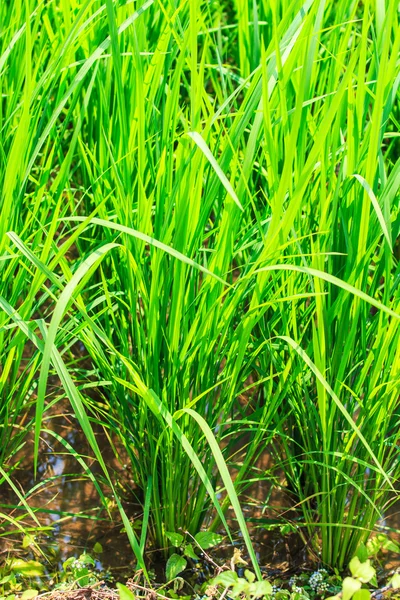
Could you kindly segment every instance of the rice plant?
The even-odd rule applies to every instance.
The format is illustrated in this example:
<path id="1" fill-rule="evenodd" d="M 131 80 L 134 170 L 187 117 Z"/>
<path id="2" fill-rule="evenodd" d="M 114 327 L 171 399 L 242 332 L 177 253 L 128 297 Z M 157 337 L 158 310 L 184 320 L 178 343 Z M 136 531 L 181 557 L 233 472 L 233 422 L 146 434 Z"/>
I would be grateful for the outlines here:
<path id="1" fill-rule="evenodd" d="M 375 11 L 368 3 L 363 6 L 335 3 L 335 17 L 342 26 L 339 34 L 334 34 L 331 27 L 322 28 L 319 42 L 321 50 L 329 47 L 339 77 L 341 58 L 348 53 L 347 72 L 356 56 L 355 40 L 361 40 L 352 82 L 329 130 L 315 128 L 316 136 L 326 135 L 312 179 L 306 188 L 301 180 L 304 169 L 297 153 L 295 158 L 299 182 L 292 184 L 291 199 L 283 215 L 277 210 L 277 220 L 292 225 L 286 231 L 291 241 L 286 253 L 300 255 L 295 264 L 292 258 L 272 270 L 279 275 L 283 298 L 301 290 L 317 295 L 315 299 L 289 311 L 286 304 L 275 305 L 282 318 L 272 343 L 271 354 L 280 376 L 274 393 L 280 398 L 281 446 L 279 454 L 291 488 L 296 494 L 306 527 L 317 551 L 325 563 L 343 568 L 354 554 L 360 542 L 367 541 L 377 522 L 397 496 L 394 487 L 399 477 L 398 431 L 399 407 L 399 268 L 393 246 L 399 234 L 399 167 L 396 126 L 398 115 L 398 17 L 395 3 L 380 4 Z M 321 61 L 316 66 L 312 97 L 322 97 L 330 87 L 335 73 Z M 360 294 L 342 287 L 330 276 L 340 278 L 391 309 L 390 315 L 376 309 L 362 299 Z M 316 111 L 310 110 L 291 145 L 299 149 L 307 148 L 305 120 L 314 128 Z M 271 357 L 263 354 L 263 372 L 270 373 Z M 294 208 L 296 196 L 299 200 L 297 215 Z M 288 87 L 282 92 L 286 104 Z M 277 241 L 283 225 L 275 233 Z M 329 110 L 325 98 L 322 106 Z M 321 277 L 317 270 L 329 275 Z"/>
<path id="2" fill-rule="evenodd" d="M 0 243 L 12 253 L 18 277 L 5 288 L 5 323 L 19 323 L 11 308 L 23 297 L 18 347 L 22 353 L 24 334 L 36 345 L 35 366 L 40 360 L 35 423 L 35 446 L 37 451 L 49 375 L 56 371 L 100 463 L 102 458 L 91 429 L 91 419 L 101 422 L 126 448 L 137 495 L 153 540 L 161 548 L 168 546 L 168 532 L 198 532 L 215 506 L 211 529 L 224 522 L 226 510 L 232 500 L 241 526 L 245 528 L 236 498 L 258 476 L 254 464 L 270 442 L 303 517 L 300 523 L 325 563 L 342 568 L 392 501 L 398 475 L 399 353 L 398 253 L 399 217 L 398 101 L 400 39 L 397 6 L 393 0 L 358 2 L 320 0 L 207 2 L 65 0 L 61 5 L 19 1 L 3 4 L 0 62 L 3 90 L 1 148 L 5 159 Z M 138 540 L 130 533 L 135 552 L 143 556 L 147 526 Z M 91 362 L 79 363 L 73 347 L 79 340 Z M 228 494 L 219 503 L 215 490 Z M 236 487 L 232 491 L 227 464 Z"/>

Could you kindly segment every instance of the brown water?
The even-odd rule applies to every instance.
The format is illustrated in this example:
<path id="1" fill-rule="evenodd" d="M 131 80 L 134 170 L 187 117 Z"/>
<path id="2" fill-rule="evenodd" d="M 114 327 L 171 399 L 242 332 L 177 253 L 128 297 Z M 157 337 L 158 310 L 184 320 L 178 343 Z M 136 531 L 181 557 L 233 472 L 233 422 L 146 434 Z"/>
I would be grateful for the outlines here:
<path id="1" fill-rule="evenodd" d="M 50 528 L 36 536 L 36 541 L 55 565 L 62 568 L 62 562 L 71 556 L 79 556 L 83 551 L 93 555 L 93 548 L 97 541 L 103 546 L 103 552 L 96 555 L 97 569 L 110 569 L 117 578 L 120 572 L 123 579 L 132 574 L 134 562 L 127 536 L 123 533 L 119 513 L 113 503 L 109 488 L 105 485 L 101 485 L 104 496 L 108 499 L 111 518 L 102 504 L 97 490 L 75 458 L 65 449 L 61 443 L 45 431 L 41 437 L 38 471 L 36 480 L 32 471 L 33 455 L 33 441 L 29 437 L 20 456 L 21 463 L 18 470 L 14 472 L 13 478 L 22 492 L 32 489 L 35 484 L 39 488 L 29 495 L 29 503 L 42 526 Z M 91 457 L 92 453 L 84 436 L 76 432 L 80 430 L 71 415 L 65 414 L 51 418 L 51 429 L 63 438 L 82 455 L 86 456 L 85 460 L 94 476 L 100 478 L 102 474 L 96 461 Z M 104 433 L 97 431 L 96 437 L 111 475 L 115 471 L 124 472 L 124 465 L 117 460 Z M 12 535 L 0 541 L 0 549 L 13 552 L 18 550 L 17 538 Z M 4 484 L 0 491 L 2 499 L 10 505 L 16 503 L 16 495 Z M 133 517 L 138 511 L 127 501 L 124 507 L 128 515 Z M 29 518 L 24 520 L 24 525 L 33 525 L 33 521 Z M 10 515 L 16 517 L 20 512 L 10 509 Z M 127 476 L 126 483 L 130 483 Z"/>
<path id="2" fill-rule="evenodd" d="M 43 433 L 40 448 L 40 459 L 36 483 L 41 485 L 29 498 L 30 507 L 37 509 L 39 522 L 50 530 L 40 533 L 36 540 L 58 569 L 69 556 L 78 556 L 85 551 L 92 555 L 95 543 L 100 543 L 103 548 L 103 553 L 95 555 L 97 569 L 109 569 L 115 578 L 123 580 L 132 575 L 135 563 L 127 537 L 123 531 L 119 512 L 113 504 L 110 490 L 103 484 L 103 494 L 109 499 L 110 519 L 93 484 L 71 454 L 51 434 Z M 270 575 L 297 570 L 300 566 L 304 567 L 309 561 L 304 545 L 297 534 L 284 535 L 277 529 L 269 531 L 257 525 L 257 518 L 277 519 L 289 507 L 289 499 L 281 488 L 271 490 L 267 482 L 259 482 L 249 489 L 242 505 L 251 530 L 252 539 L 260 563 Z M 66 413 L 51 418 L 51 429 L 55 431 L 83 456 L 91 457 L 91 451 L 84 436 L 77 433 L 79 430 L 73 417 Z M 120 456 L 117 460 L 103 431 L 96 431 L 96 437 L 111 475 L 116 472 L 120 481 L 121 476 L 126 490 L 135 488 L 124 465 L 124 452 L 118 448 Z M 28 439 L 20 457 L 21 463 L 13 477 L 23 493 L 35 484 L 32 470 L 33 450 L 32 440 Z M 20 536 L 10 535 L 0 540 L 0 548 L 6 557 L 10 552 L 20 552 Z M 400 529 L 400 510 L 398 506 L 389 511 L 381 525 L 391 528 Z M 124 507 L 130 519 L 140 518 L 138 505 L 125 500 Z M 4 503 L 17 504 L 16 497 L 7 486 L 0 490 Z M 216 559 L 226 560 L 232 556 L 232 545 L 228 544 L 217 552 Z M 102 477 L 96 460 L 87 457 L 86 462 L 95 476 Z M 271 457 L 267 452 L 262 458 L 260 466 L 265 471 L 270 465 Z M 398 556 L 388 557 L 390 568 L 400 567 Z M 269 511 L 263 515 L 262 507 L 269 493 Z M 10 514 L 17 517 L 18 511 L 10 509 Z M 243 546 L 239 536 L 234 544 Z M 160 559 L 154 554 L 156 564 Z"/>

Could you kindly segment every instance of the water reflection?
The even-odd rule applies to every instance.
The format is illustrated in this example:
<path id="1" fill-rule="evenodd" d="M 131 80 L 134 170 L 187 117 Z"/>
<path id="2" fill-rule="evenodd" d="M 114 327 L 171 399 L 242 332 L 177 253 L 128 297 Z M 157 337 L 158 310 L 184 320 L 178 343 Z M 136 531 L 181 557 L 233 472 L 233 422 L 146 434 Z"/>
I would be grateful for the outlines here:
<path id="1" fill-rule="evenodd" d="M 60 568 L 67 558 L 86 552 L 93 554 L 94 545 L 99 542 L 104 550 L 102 554 L 95 556 L 98 569 L 110 569 L 117 579 L 125 579 L 132 575 L 134 565 L 133 554 L 122 525 L 118 510 L 113 506 L 111 492 L 103 482 L 102 490 L 109 503 L 111 518 L 101 502 L 95 486 L 74 457 L 50 434 L 43 432 L 41 441 L 38 470 L 38 480 L 34 480 L 32 469 L 33 459 L 33 440 L 28 438 L 20 457 L 20 466 L 13 476 L 22 492 L 37 487 L 29 497 L 29 505 L 35 510 L 42 525 L 51 527 L 51 531 L 40 533 L 39 544 Z M 248 489 L 242 503 L 260 563 L 270 575 L 295 570 L 304 565 L 310 558 L 299 535 L 292 533 L 285 535 L 273 524 L 278 522 L 281 514 L 290 510 L 290 499 L 281 485 L 279 473 L 272 479 L 258 482 Z M 120 480 L 123 472 L 123 484 L 126 494 L 124 506 L 129 518 L 138 518 L 140 507 L 130 498 L 129 490 L 134 491 L 134 485 L 123 465 L 127 460 L 122 448 L 118 448 L 119 461 L 115 455 L 104 432 L 98 429 L 95 434 L 105 462 L 114 481 Z M 103 481 L 102 472 L 94 458 L 84 436 L 79 433 L 79 428 L 72 415 L 64 414 L 52 417 L 47 425 L 79 452 L 98 481 Z M 398 505 L 392 507 L 379 525 L 383 528 L 392 530 L 400 528 L 400 511 Z M 265 452 L 257 466 L 261 472 L 269 472 L 272 466 L 271 454 Z M 18 500 L 7 485 L 1 491 L 3 500 L 10 505 L 17 504 Z M 228 544 L 217 551 L 216 558 L 222 561 L 232 556 L 232 545 Z M 398 556 L 388 556 L 388 569 L 400 566 Z M 8 548 L 13 549 L 14 540 L 10 536 Z M 150 551 L 148 556 L 153 556 L 157 563 L 157 554 Z M 268 497 L 268 511 L 262 510 Z M 228 516 L 234 529 L 233 514 Z M 7 539 L 0 542 L 7 549 Z M 239 535 L 236 543 L 243 546 Z M 16 516 L 16 510 L 10 510 L 11 515 Z M 270 527 L 264 525 L 268 522 Z"/>

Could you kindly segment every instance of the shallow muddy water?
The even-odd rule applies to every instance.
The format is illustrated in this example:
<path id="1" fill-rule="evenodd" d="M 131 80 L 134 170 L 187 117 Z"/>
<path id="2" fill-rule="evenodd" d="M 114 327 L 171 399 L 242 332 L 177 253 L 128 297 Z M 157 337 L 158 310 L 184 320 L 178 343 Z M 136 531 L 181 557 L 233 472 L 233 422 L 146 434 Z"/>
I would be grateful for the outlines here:
<path id="1" fill-rule="evenodd" d="M 20 454 L 20 467 L 14 472 L 13 479 L 23 493 L 37 485 L 39 487 L 29 495 L 29 504 L 35 512 L 41 525 L 50 529 L 37 535 L 37 542 L 54 564 L 61 568 L 64 561 L 71 556 L 79 556 L 83 551 L 93 555 L 98 569 L 109 569 L 117 577 L 121 572 L 121 579 L 131 575 L 134 562 L 130 545 L 126 535 L 123 531 L 118 511 L 113 505 L 111 493 L 105 485 L 101 486 L 108 503 L 112 521 L 103 506 L 96 488 L 72 454 L 66 450 L 58 440 L 44 431 L 41 436 L 38 470 L 38 475 L 35 480 L 32 469 L 33 459 L 33 440 L 28 438 L 24 449 Z M 83 456 L 88 467 L 97 478 L 101 478 L 101 471 L 96 461 L 90 458 L 92 454 L 84 436 L 80 434 L 73 417 L 65 414 L 51 419 L 51 428 Z M 124 466 L 117 461 L 104 433 L 97 432 L 96 437 L 110 472 L 123 470 Z M 3 485 L 2 499 L 11 505 L 16 501 L 15 495 Z M 11 536 L 0 541 L 4 548 L 12 551 L 16 548 L 15 539 Z M 137 512 L 134 506 L 126 502 L 125 509 L 129 517 L 134 517 Z M 103 549 L 102 553 L 92 554 L 95 543 L 100 543 Z M 17 516 L 17 511 L 10 510 L 10 516 Z M 23 522 L 28 525 L 34 524 L 27 519 Z"/>
<path id="2" fill-rule="evenodd" d="M 96 567 L 100 570 L 109 570 L 116 580 L 124 580 L 132 575 L 135 561 L 117 509 L 106 486 L 101 486 L 108 501 L 112 521 L 101 503 L 97 490 L 75 459 L 51 434 L 43 432 L 42 437 L 38 470 L 38 477 L 35 482 L 32 471 L 33 455 L 33 442 L 28 439 L 20 459 L 20 466 L 13 476 L 22 492 L 40 485 L 29 497 L 29 505 L 36 509 L 40 524 L 51 529 L 38 535 L 37 541 L 54 566 L 61 570 L 64 561 L 71 556 L 77 557 L 85 551 L 96 559 Z M 243 510 L 251 531 L 252 540 L 261 566 L 272 576 L 313 567 L 303 542 L 295 532 L 285 536 L 278 528 L 269 530 L 260 525 L 259 519 L 269 519 L 272 524 L 288 507 L 288 499 L 282 489 L 274 489 L 270 495 L 268 512 L 262 513 L 262 506 L 266 497 L 271 491 L 270 484 L 261 481 L 248 490 L 242 502 Z M 89 458 L 91 453 L 84 436 L 77 434 L 78 429 L 72 416 L 65 414 L 51 418 L 51 429 L 64 439 L 83 456 L 94 475 L 102 477 L 97 462 Z M 129 490 L 134 488 L 133 482 L 129 481 L 129 473 L 124 464 L 124 456 L 122 450 L 117 461 L 104 432 L 98 431 L 96 436 L 109 472 L 125 473 L 123 484 L 129 498 Z M 381 524 L 385 528 L 400 529 L 400 509 L 398 505 L 392 507 Z M 20 547 L 13 535 L 0 540 L 3 555 L 18 551 Z M 132 501 L 124 501 L 124 509 L 134 525 L 136 519 L 140 519 L 139 506 Z M 232 558 L 232 543 L 219 548 L 213 556 L 221 563 Z M 158 570 L 163 563 L 158 553 L 149 550 L 147 556 Z M 10 490 L 2 489 L 2 501 L 12 505 L 16 499 Z M 399 556 L 387 556 L 387 568 L 391 569 L 400 567 Z M 266 452 L 259 466 L 266 470 L 271 460 L 270 455 Z M 94 544 L 101 544 L 103 552 L 93 554 Z M 241 538 L 237 537 L 235 545 L 242 547 Z M 18 512 L 10 509 L 10 514 L 15 517 Z"/>

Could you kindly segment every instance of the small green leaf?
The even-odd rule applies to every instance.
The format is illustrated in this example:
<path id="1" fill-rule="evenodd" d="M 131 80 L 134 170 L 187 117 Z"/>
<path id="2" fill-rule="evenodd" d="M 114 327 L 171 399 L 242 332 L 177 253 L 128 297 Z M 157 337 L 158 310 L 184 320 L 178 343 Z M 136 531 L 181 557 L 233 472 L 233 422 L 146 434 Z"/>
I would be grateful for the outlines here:
<path id="1" fill-rule="evenodd" d="M 180 534 L 172 532 L 165 532 L 166 537 L 167 537 L 172 544 L 173 546 L 178 548 L 181 547 L 184 540 L 184 536 Z"/>
<path id="2" fill-rule="evenodd" d="M 255 574 L 249 570 L 247 568 L 244 572 L 245 578 L 246 578 L 248 582 L 253 583 L 255 580 Z"/>
<path id="3" fill-rule="evenodd" d="M 350 600 L 355 593 L 355 592 L 361 588 L 361 582 L 351 577 L 347 577 L 343 580 L 342 589 L 342 599 L 345 600 Z"/>
<path id="4" fill-rule="evenodd" d="M 192 544 L 187 544 L 184 549 L 184 555 L 194 560 L 199 560 L 199 558 L 195 552 L 195 551 Z"/>
<path id="5" fill-rule="evenodd" d="M 186 568 L 187 562 L 183 557 L 176 554 L 172 554 L 169 558 L 166 565 L 166 576 L 168 582 L 174 579 Z"/>
<path id="6" fill-rule="evenodd" d="M 99 554 L 103 552 L 103 548 L 101 544 L 98 542 L 96 542 L 93 548 L 93 552 L 97 554 Z"/>
<path id="7" fill-rule="evenodd" d="M 33 560 L 29 561 L 25 561 L 21 559 L 14 559 L 11 564 L 11 570 L 16 573 L 18 573 L 26 577 L 41 577 L 44 573 L 44 566 L 37 561 Z"/>
<path id="8" fill-rule="evenodd" d="M 283 535 L 287 535 L 296 531 L 296 527 L 290 524 L 285 524 L 280 527 L 280 531 L 282 534 Z"/>
<path id="9" fill-rule="evenodd" d="M 24 591 L 21 596 L 21 600 L 30 600 L 34 598 L 38 595 L 38 591 L 33 589 L 28 589 Z"/>
<path id="10" fill-rule="evenodd" d="M 396 573 L 392 578 L 390 582 L 390 584 L 392 587 L 392 588 L 396 589 L 400 588 L 400 573 Z"/>
<path id="11" fill-rule="evenodd" d="M 86 587 L 89 583 L 89 571 L 85 566 L 85 568 L 74 570 L 74 576 L 76 580 L 80 587 Z"/>
<path id="12" fill-rule="evenodd" d="M 353 557 L 351 561 L 350 560 L 349 568 L 353 576 L 356 576 L 356 573 L 361 563 L 360 559 L 358 556 L 354 556 L 356 557 Z"/>
<path id="13" fill-rule="evenodd" d="M 360 543 L 360 544 L 357 550 L 356 555 L 359 559 L 361 562 L 365 562 L 368 558 L 368 551 L 366 546 L 364 543 Z"/>
<path id="14" fill-rule="evenodd" d="M 204 550 L 212 547 L 222 542 L 224 536 L 210 532 L 200 532 L 196 534 L 195 539 L 199 546 Z"/>
<path id="15" fill-rule="evenodd" d="M 67 571 L 75 561 L 76 560 L 75 557 L 70 557 L 65 561 L 63 563 L 63 567 L 64 571 Z"/>
<path id="16" fill-rule="evenodd" d="M 232 586 L 232 588 L 229 595 L 233 598 L 241 597 L 242 599 L 245 595 L 248 600 L 251 598 L 252 590 L 251 592 L 252 585 L 247 582 L 244 578 L 239 578 L 236 584 Z"/>
<path id="17" fill-rule="evenodd" d="M 225 586 L 223 587 L 228 587 L 233 585 L 237 583 L 238 579 L 238 574 L 234 571 L 228 570 L 230 571 L 224 571 L 222 572 L 214 578 L 212 583 L 215 585 L 219 584 Z"/>
<path id="18" fill-rule="evenodd" d="M 375 574 L 375 570 L 370 563 L 369 559 L 364 562 L 361 562 L 357 555 L 350 562 L 349 568 L 354 578 L 358 579 L 363 583 L 367 583 L 373 578 Z"/>
<path id="19" fill-rule="evenodd" d="M 117 587 L 119 592 L 119 596 L 120 600 L 136 600 L 135 596 L 134 595 L 131 590 L 130 590 L 124 585 L 120 583 L 117 583 Z"/>
<path id="20" fill-rule="evenodd" d="M 371 596 L 369 590 L 365 589 L 359 589 L 359 590 L 355 592 L 353 596 L 353 600 L 370 600 Z"/>
<path id="21" fill-rule="evenodd" d="M 80 555 L 79 559 L 84 565 L 88 565 L 95 566 L 95 562 L 94 559 L 88 554 L 84 553 Z"/>
<path id="22" fill-rule="evenodd" d="M 34 542 L 34 538 L 33 536 L 28 534 L 29 535 L 25 535 L 22 542 L 22 547 L 25 549 L 32 545 Z"/>
<path id="23" fill-rule="evenodd" d="M 263 581 L 258 581 L 252 584 L 251 587 L 250 592 L 253 597 L 258 598 L 259 598 L 270 595 L 272 592 L 272 588 L 271 584 L 267 581 L 265 580 L 261 580 Z"/>
<path id="24" fill-rule="evenodd" d="M 384 546 L 385 549 L 391 552 L 400 553 L 400 545 L 394 541 L 389 539 L 387 539 L 387 541 Z"/>

